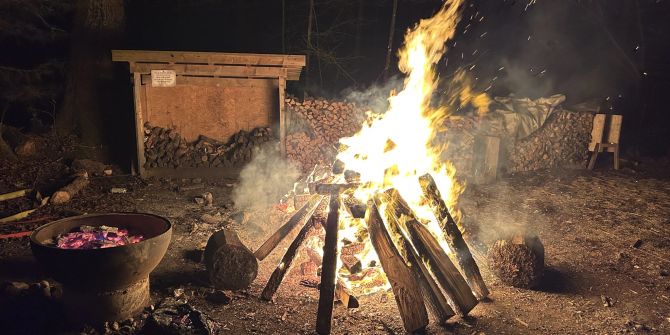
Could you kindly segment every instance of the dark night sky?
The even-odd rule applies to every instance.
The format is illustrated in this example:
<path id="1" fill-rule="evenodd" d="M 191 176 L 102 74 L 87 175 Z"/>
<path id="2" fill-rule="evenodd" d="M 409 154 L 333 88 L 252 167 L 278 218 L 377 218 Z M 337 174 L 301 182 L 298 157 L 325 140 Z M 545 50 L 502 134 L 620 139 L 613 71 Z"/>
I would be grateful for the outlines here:
<path id="1" fill-rule="evenodd" d="M 559 93 L 567 94 L 567 106 L 590 99 L 604 101 L 603 106 L 625 115 L 624 136 L 627 143 L 642 146 L 655 146 L 653 153 L 667 153 L 670 136 L 666 124 L 670 119 L 664 99 L 670 89 L 670 3 L 666 0 L 560 0 L 539 0 L 530 6 L 526 0 L 474 0 L 468 2 L 455 40 L 449 43 L 449 52 L 437 68 L 442 78 L 448 77 L 457 67 L 466 66 L 479 89 L 491 86 L 490 95 L 514 94 L 533 98 Z M 126 38 L 118 47 L 132 49 L 273 53 L 281 53 L 282 0 L 127 0 L 126 5 Z M 315 44 L 335 57 L 336 64 L 325 59 L 311 62 L 312 81 L 309 89 L 314 94 L 336 96 L 345 88 L 362 88 L 378 82 L 383 69 L 393 0 L 363 0 L 363 20 L 357 35 L 358 0 L 315 0 Z M 1 40 L 3 50 L 12 51 L 0 53 L 0 64 L 22 67 L 29 67 L 53 57 L 67 59 L 68 42 L 27 45 L 12 38 Z M 286 53 L 305 54 L 308 0 L 286 2 Z M 421 18 L 430 16 L 442 5 L 440 0 L 399 0 L 394 48 L 400 47 L 404 32 Z M 56 26 L 69 31 L 71 18 L 54 16 L 45 18 Z M 303 92 L 300 84 L 289 87 L 294 93 Z M 356 35 L 360 36 L 360 53 L 356 53 Z M 392 69 L 397 74 L 394 58 Z"/>

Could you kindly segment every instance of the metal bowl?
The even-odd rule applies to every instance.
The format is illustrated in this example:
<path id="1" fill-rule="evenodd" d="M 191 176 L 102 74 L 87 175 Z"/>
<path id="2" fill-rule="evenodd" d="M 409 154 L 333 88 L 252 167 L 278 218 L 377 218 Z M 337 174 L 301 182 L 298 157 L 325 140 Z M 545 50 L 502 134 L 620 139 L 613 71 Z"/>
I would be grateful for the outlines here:
<path id="1" fill-rule="evenodd" d="M 119 320 L 132 316 L 150 303 L 148 276 L 159 263 L 165 254 L 171 239 L 172 230 L 170 222 L 166 219 L 155 215 L 138 213 L 108 213 L 72 217 L 52 222 L 38 228 L 29 236 L 33 254 L 52 277 L 63 285 L 64 302 L 72 319 L 81 319 L 89 322 Z M 63 249 L 48 244 L 53 238 L 83 225 L 94 226 L 108 226 L 128 229 L 131 233 L 143 235 L 145 239 L 140 242 L 116 247 L 97 249 Z"/>

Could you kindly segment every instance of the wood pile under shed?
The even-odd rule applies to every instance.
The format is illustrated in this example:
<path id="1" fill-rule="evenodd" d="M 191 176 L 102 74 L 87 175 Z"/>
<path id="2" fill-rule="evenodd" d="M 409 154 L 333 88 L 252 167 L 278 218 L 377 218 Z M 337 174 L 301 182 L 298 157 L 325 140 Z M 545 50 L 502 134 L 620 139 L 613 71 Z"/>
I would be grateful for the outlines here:
<path id="1" fill-rule="evenodd" d="M 145 123 L 144 128 L 145 168 L 166 167 L 177 168 L 186 167 L 235 167 L 251 161 L 254 150 L 267 142 L 275 139 L 270 128 L 256 128 L 248 132 L 243 130 L 236 133 L 224 142 L 201 135 L 197 141 L 189 142 L 174 129 L 168 129 Z"/>
<path id="2" fill-rule="evenodd" d="M 112 50 L 112 61 L 128 63 L 134 95 L 136 149 L 137 157 L 133 169 L 143 177 L 158 176 L 195 176 L 228 174 L 234 177 L 241 166 L 225 169 L 250 159 L 250 143 L 257 137 L 265 138 L 269 127 L 279 126 L 274 131 L 282 145 L 282 154 L 285 150 L 286 116 L 284 106 L 286 82 L 299 79 L 307 58 L 303 55 L 230 53 L 212 52 L 166 51 L 137 50 Z M 147 121 L 151 126 L 147 135 L 145 127 Z M 145 136 L 149 145 L 145 149 Z"/>

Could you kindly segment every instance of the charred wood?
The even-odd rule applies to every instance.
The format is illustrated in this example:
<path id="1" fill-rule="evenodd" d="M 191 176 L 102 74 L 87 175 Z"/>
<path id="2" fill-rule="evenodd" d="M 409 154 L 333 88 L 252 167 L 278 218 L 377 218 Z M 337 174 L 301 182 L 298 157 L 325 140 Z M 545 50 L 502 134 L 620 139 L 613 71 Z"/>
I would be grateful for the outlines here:
<path id="1" fill-rule="evenodd" d="M 422 297 L 420 288 L 416 281 L 414 276 L 397 249 L 391 237 L 386 229 L 376 206 L 372 202 L 368 206 L 365 220 L 367 223 L 371 241 L 391 285 L 405 329 L 408 333 L 413 333 L 424 329 L 428 323 L 428 315 Z"/>
<path id="2" fill-rule="evenodd" d="M 483 280 L 479 269 L 459 228 L 451 215 L 447 206 L 444 201 L 434 180 L 429 173 L 420 177 L 419 181 L 424 194 L 428 201 L 430 206 L 433 211 L 436 218 L 441 225 L 445 234 L 447 242 L 465 276 L 466 280 L 477 296 L 480 300 L 488 297 L 489 292 Z"/>

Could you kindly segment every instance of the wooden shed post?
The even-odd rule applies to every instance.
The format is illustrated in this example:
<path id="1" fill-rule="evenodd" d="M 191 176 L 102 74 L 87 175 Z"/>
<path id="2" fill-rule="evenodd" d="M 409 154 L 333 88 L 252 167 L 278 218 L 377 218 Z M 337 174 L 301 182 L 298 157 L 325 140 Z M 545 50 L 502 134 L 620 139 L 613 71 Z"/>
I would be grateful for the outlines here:
<path id="1" fill-rule="evenodd" d="M 136 134 L 137 163 L 137 170 L 141 176 L 145 176 L 144 137 L 144 123 L 142 113 L 141 91 L 142 87 L 141 77 L 141 73 L 135 72 L 133 75 L 133 86 L 134 98 L 135 112 Z"/>
<path id="2" fill-rule="evenodd" d="M 278 77 L 279 102 L 279 117 L 280 125 L 279 130 L 280 134 L 280 144 L 282 158 L 286 156 L 286 122 L 285 103 L 285 99 L 286 77 Z"/>

